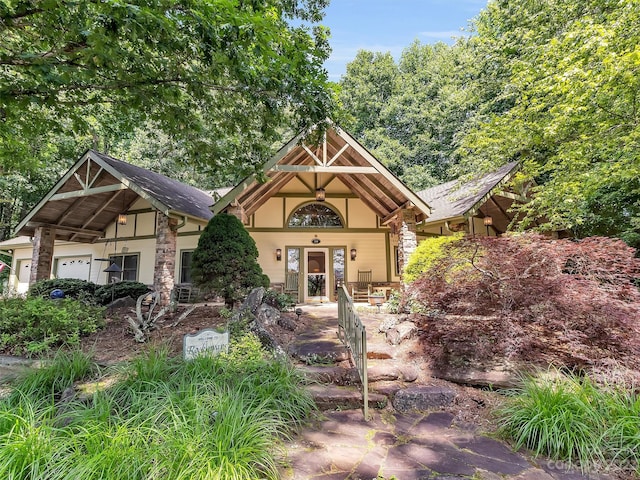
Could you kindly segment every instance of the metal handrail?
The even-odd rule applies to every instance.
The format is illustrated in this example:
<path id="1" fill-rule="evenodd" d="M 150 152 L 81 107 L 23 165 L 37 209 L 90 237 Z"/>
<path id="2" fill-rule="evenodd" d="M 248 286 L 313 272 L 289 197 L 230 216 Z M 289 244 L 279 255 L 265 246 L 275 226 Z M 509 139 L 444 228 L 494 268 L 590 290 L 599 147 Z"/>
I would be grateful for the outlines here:
<path id="1" fill-rule="evenodd" d="M 355 365 L 361 380 L 364 409 L 364 419 L 369 421 L 368 404 L 367 348 L 366 329 L 355 311 L 352 298 L 348 294 L 346 287 L 343 284 L 338 290 L 338 337 L 350 352 L 350 354 Z"/>

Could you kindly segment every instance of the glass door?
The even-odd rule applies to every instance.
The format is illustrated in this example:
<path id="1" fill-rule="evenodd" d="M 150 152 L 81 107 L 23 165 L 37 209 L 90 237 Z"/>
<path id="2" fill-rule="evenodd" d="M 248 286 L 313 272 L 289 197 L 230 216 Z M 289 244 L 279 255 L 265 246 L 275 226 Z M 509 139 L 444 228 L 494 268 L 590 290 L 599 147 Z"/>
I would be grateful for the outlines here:
<path id="1" fill-rule="evenodd" d="M 305 301 L 328 301 L 327 293 L 328 257 L 328 249 L 305 249 L 305 284 L 304 289 L 305 297 Z"/>

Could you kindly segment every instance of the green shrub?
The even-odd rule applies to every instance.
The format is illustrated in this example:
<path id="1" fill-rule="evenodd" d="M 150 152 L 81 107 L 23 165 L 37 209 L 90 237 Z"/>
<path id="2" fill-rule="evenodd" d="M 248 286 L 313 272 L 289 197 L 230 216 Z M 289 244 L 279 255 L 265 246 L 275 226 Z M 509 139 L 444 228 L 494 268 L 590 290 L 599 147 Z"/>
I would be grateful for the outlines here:
<path id="1" fill-rule="evenodd" d="M 61 289 L 64 293 L 66 298 L 82 300 L 93 297 L 97 287 L 95 283 L 83 280 L 75 279 L 50 279 L 37 281 L 29 289 L 28 296 L 33 297 L 38 297 L 49 298 L 51 291 L 55 289 Z"/>
<path id="2" fill-rule="evenodd" d="M 404 270 L 403 279 L 405 282 L 410 283 L 419 278 L 421 274 L 425 272 L 439 259 L 445 254 L 445 246 L 461 239 L 463 234 L 455 234 L 450 236 L 443 236 L 427 238 L 421 241 L 416 249 L 410 257 Z"/>
<path id="3" fill-rule="evenodd" d="M 290 311 L 294 307 L 296 303 L 294 297 L 288 294 L 284 293 L 280 293 L 274 290 L 266 290 L 263 298 L 263 302 L 266 303 L 280 311 Z"/>
<path id="4" fill-rule="evenodd" d="M 81 336 L 94 332 L 104 325 L 103 309 L 87 305 L 73 299 L 49 300 L 39 297 L 32 297 L 27 299 L 17 298 L 9 299 L 0 301 L 0 349 L 9 351 L 16 354 L 24 354 L 31 355 L 45 353 L 56 347 L 63 345 L 77 345 Z"/>
<path id="5" fill-rule="evenodd" d="M 225 299 L 226 306 L 231 308 L 235 302 L 243 298 L 253 288 L 261 286 L 269 287 L 269 279 L 263 272 L 261 267 L 257 260 L 259 252 L 254 241 L 240 220 L 233 215 L 223 214 L 217 214 L 211 219 L 199 238 L 198 245 L 193 253 L 192 266 L 192 277 L 195 285 L 215 293 Z"/>
<path id="6" fill-rule="evenodd" d="M 539 378 L 530 377 L 524 380 L 522 385 L 498 412 L 500 429 L 502 435 L 515 441 L 516 448 L 526 447 L 538 455 L 545 455 L 555 460 L 561 460 L 569 464 L 579 464 L 583 470 L 607 462 L 616 464 L 623 469 L 635 469 L 636 473 L 640 473 L 640 399 L 636 393 L 615 388 L 597 386 L 589 378 L 556 372 L 550 376 Z"/>
<path id="7" fill-rule="evenodd" d="M 150 292 L 149 287 L 143 283 L 134 281 L 124 281 L 98 286 L 95 291 L 95 297 L 97 302 L 102 305 L 107 305 L 113 300 L 120 298 L 129 297 L 136 299 L 140 296 Z"/>
<path id="8" fill-rule="evenodd" d="M 314 404 L 301 385 L 301 377 L 290 364 L 272 360 L 252 337 L 238 340 L 228 356 L 202 357 L 189 361 L 169 357 L 162 347 L 114 372 L 117 380 L 87 399 L 58 403 L 60 392 L 80 378 L 86 378 L 92 373 L 91 364 L 69 355 L 67 359 L 73 366 L 62 365 L 62 356 L 40 374 L 42 382 L 17 383 L 13 396 L 0 399 L 0 478 L 19 480 L 59 480 L 73 478 L 123 479 L 128 478 L 206 478 L 243 480 L 279 478 L 276 460 L 277 444 L 307 417 Z"/>

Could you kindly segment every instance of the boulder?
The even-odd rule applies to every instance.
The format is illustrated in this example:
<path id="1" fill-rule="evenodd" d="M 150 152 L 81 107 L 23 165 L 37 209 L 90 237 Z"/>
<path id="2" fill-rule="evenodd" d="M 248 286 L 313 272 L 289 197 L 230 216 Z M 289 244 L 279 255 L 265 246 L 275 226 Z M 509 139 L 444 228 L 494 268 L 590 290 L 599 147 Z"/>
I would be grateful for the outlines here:
<path id="1" fill-rule="evenodd" d="M 246 298 L 240 307 L 240 311 L 250 310 L 254 315 L 262 303 L 265 291 L 264 287 L 259 287 L 253 289 Z"/>
<path id="2" fill-rule="evenodd" d="M 398 345 L 405 340 L 412 338 L 417 334 L 418 330 L 417 326 L 412 322 L 408 321 L 400 323 L 394 327 L 389 329 L 386 333 L 387 342 L 393 345 Z"/>
<path id="3" fill-rule="evenodd" d="M 395 410 L 401 413 L 406 413 L 414 411 L 425 411 L 436 407 L 440 407 L 450 405 L 456 397 L 456 392 L 446 387 L 434 386 L 416 386 L 400 390 L 394 395 L 392 403 Z"/>
<path id="4" fill-rule="evenodd" d="M 279 323 L 281 315 L 279 311 L 275 308 L 267 304 L 263 303 L 257 307 L 255 314 L 256 318 L 265 326 L 273 326 Z"/>
<path id="5" fill-rule="evenodd" d="M 277 323 L 283 328 L 290 331 L 295 331 L 297 325 L 295 320 L 287 316 L 284 316 L 280 315 L 280 316 Z"/>
<path id="6" fill-rule="evenodd" d="M 135 300 L 129 296 L 118 298 L 112 302 L 105 306 L 107 309 L 128 308 L 136 308 L 136 300 Z"/>
<path id="7" fill-rule="evenodd" d="M 432 369 L 432 373 L 434 377 L 449 381 L 454 383 L 478 387 L 484 387 L 501 389 L 508 388 L 512 388 L 519 385 L 522 377 L 521 372 L 528 370 L 523 366 L 520 368 L 507 362 L 488 365 L 477 364 L 473 366 L 462 367 L 438 366 Z"/>
<path id="8" fill-rule="evenodd" d="M 401 321 L 398 316 L 392 315 L 394 316 L 387 316 L 380 324 L 378 330 L 381 334 L 386 332 L 397 325 Z"/>

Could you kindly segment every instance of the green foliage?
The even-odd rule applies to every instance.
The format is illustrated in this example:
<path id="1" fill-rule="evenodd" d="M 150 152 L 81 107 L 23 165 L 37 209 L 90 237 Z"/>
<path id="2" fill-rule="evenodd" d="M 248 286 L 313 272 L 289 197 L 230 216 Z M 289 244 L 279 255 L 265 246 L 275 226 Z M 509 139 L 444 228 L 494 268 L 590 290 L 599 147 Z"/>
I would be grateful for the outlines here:
<path id="1" fill-rule="evenodd" d="M 3 2 L 0 7 L 3 41 L 0 47 L 0 110 L 3 120 L 0 124 L 0 163 L 3 174 L 18 171 L 31 159 L 30 153 L 46 148 L 51 133 L 70 131 L 88 135 L 106 133 L 111 140 L 149 120 L 159 129 L 179 139 L 188 152 L 191 163 L 226 168 L 231 164 L 245 173 L 266 156 L 280 126 L 293 125 L 299 130 L 331 116 L 331 95 L 325 85 L 327 73 L 322 66 L 329 54 L 327 29 L 306 23 L 320 21 L 327 0 L 310 0 L 250 2 L 171 2 L 137 5 L 121 3 L 57 1 L 40 4 L 36 2 Z"/>
<path id="2" fill-rule="evenodd" d="M 61 289 L 65 294 L 65 298 L 84 300 L 95 295 L 97 285 L 92 282 L 76 279 L 50 279 L 48 280 L 41 280 L 36 282 L 30 286 L 28 293 L 29 297 L 36 297 L 49 298 L 51 292 L 55 289 Z"/>
<path id="3" fill-rule="evenodd" d="M 429 237 L 421 241 L 416 249 L 410 257 L 404 270 L 403 281 L 410 283 L 418 278 L 432 267 L 437 260 L 441 259 L 443 255 L 448 255 L 451 253 L 450 249 L 445 249 L 445 246 L 458 241 L 462 238 L 462 234 L 455 234 L 450 236 Z"/>
<path id="4" fill-rule="evenodd" d="M 63 345 L 78 345 L 80 337 L 94 332 L 104 325 L 103 309 L 87 305 L 71 299 L 55 300 L 49 300 L 38 297 L 26 298 L 28 299 L 15 298 L 0 301 L 0 348 L 14 353 L 31 355 L 45 353 L 55 347 Z"/>
<path id="5" fill-rule="evenodd" d="M 192 277 L 195 284 L 206 289 L 210 290 L 223 297 L 228 307 L 245 296 L 252 288 L 260 286 L 269 287 L 269 279 L 264 275 L 260 266 L 257 261 L 258 251 L 254 241 L 242 224 L 235 216 L 226 214 L 218 214 L 211 219 L 199 238 L 198 245 L 193 254 L 192 267 Z"/>
<path id="6" fill-rule="evenodd" d="M 239 480 L 260 478 L 279 479 L 276 461 L 277 442 L 305 419 L 313 407 L 313 402 L 301 386 L 301 379 L 291 365 L 270 360 L 255 341 L 247 340 L 242 348 L 229 356 L 199 357 L 190 361 L 168 358 L 166 350 L 159 348 L 125 368 L 118 368 L 108 388 L 98 390 L 86 400 L 57 403 L 61 390 L 80 378 L 91 378 L 92 371 L 79 369 L 69 376 L 70 368 L 57 363 L 47 376 L 59 372 L 55 388 L 48 386 L 35 390 L 17 384 L 11 396 L 0 399 L 0 477 L 18 480 L 53 480 L 69 478 L 99 478 L 104 479 L 145 478 L 231 478 Z"/>
<path id="7" fill-rule="evenodd" d="M 487 86 L 476 81 L 476 61 L 468 42 L 461 40 L 452 46 L 441 43 L 430 45 L 416 42 L 405 48 L 397 65 L 390 54 L 360 51 L 352 62 L 347 65 L 347 71 L 341 80 L 339 96 L 342 108 L 346 110 L 344 125 L 392 171 L 413 189 L 419 190 L 451 179 L 457 157 L 456 150 L 462 133 L 473 120 L 483 97 L 478 92 Z"/>
<path id="8" fill-rule="evenodd" d="M 578 463 L 582 469 L 587 470 L 604 462 L 612 462 L 627 471 L 634 470 L 636 474 L 640 473 L 640 398 L 632 391 L 594 384 L 589 378 L 575 375 L 566 375 L 554 370 L 550 375 L 526 378 L 520 388 L 514 391 L 509 401 L 498 411 L 501 434 L 514 440 L 516 448 L 526 447 L 538 455 L 546 455 L 553 459 L 565 461 L 569 465 Z"/>
<path id="9" fill-rule="evenodd" d="M 105 305 L 110 303 L 114 299 L 123 298 L 128 296 L 135 300 L 140 296 L 150 292 L 150 290 L 148 286 L 140 282 L 134 281 L 123 281 L 105 285 L 96 286 L 95 295 L 96 301 L 100 304 Z"/>
<path id="10" fill-rule="evenodd" d="M 511 104 L 497 115 L 487 117 L 466 135 L 460 152 L 469 171 L 477 171 L 478 167 L 516 159 L 522 161 L 525 174 L 537 181 L 534 200 L 522 208 L 525 218 L 522 227 L 538 225 L 541 230 L 566 229 L 581 237 L 596 235 L 618 236 L 634 246 L 640 245 L 640 165 L 637 154 L 640 136 L 639 112 L 636 106 L 640 87 L 638 39 L 640 35 L 640 14 L 634 1 L 589 0 L 579 1 L 548 0 L 543 2 L 491 2 L 477 19 L 478 35 L 472 40 L 480 55 L 499 67 L 501 79 L 496 98 L 509 98 Z"/>
<path id="11" fill-rule="evenodd" d="M 65 294 L 65 298 L 80 300 L 84 302 L 106 305 L 114 299 L 122 298 L 128 296 L 136 300 L 141 295 L 149 292 L 149 288 L 145 284 L 134 281 L 125 281 L 104 285 L 97 285 L 92 282 L 76 279 L 51 279 L 38 281 L 30 287 L 28 294 L 31 297 L 36 297 L 49 298 L 50 292 L 55 289 L 59 289 L 63 290 Z"/>
<path id="12" fill-rule="evenodd" d="M 27 370 L 19 375 L 12 386 L 13 390 L 9 397 L 8 403 L 18 405 L 23 397 L 39 399 L 50 396 L 59 397 L 64 390 L 72 386 L 76 381 L 89 378 L 99 371 L 98 367 L 88 355 L 79 350 L 57 350 L 50 359 L 43 359 L 41 367 Z"/>
<path id="13" fill-rule="evenodd" d="M 296 302 L 294 298 L 290 295 L 285 293 L 281 293 L 270 289 L 265 291 L 263 298 L 263 303 L 266 303 L 275 308 L 279 310 L 284 312 L 289 311 L 295 306 Z"/>

